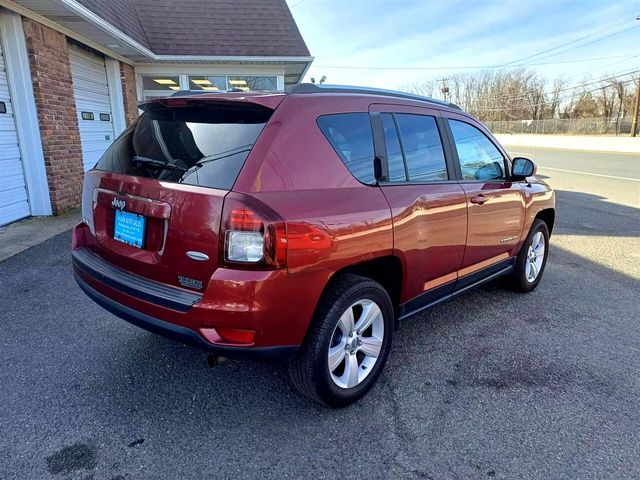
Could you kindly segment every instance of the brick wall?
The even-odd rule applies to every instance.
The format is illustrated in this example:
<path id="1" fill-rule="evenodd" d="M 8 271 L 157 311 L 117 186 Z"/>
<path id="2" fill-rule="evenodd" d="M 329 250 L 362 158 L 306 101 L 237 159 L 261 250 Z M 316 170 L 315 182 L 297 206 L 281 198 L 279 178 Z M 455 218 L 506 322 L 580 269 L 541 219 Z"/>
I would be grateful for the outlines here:
<path id="1" fill-rule="evenodd" d="M 136 90 L 136 84 L 134 68 L 133 66 L 120 62 L 120 71 L 123 95 L 125 119 L 128 126 L 130 124 L 138 117 Z"/>
<path id="2" fill-rule="evenodd" d="M 83 174 L 83 167 L 81 146 L 66 37 L 62 34 L 32 20 L 23 17 L 23 24 L 26 40 L 35 99 L 45 160 L 53 212 L 58 214 L 70 208 L 76 207 L 80 204 Z"/>

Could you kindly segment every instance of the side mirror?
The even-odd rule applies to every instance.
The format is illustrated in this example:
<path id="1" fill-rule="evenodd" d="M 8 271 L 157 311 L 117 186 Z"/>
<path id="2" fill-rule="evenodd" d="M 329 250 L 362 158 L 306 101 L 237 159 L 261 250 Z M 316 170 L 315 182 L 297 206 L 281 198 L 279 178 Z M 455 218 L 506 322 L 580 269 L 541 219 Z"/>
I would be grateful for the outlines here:
<path id="1" fill-rule="evenodd" d="M 529 159 L 521 157 L 513 158 L 512 167 L 512 176 L 514 180 L 522 180 L 526 178 L 535 174 L 537 170 L 537 168 L 533 161 Z"/>

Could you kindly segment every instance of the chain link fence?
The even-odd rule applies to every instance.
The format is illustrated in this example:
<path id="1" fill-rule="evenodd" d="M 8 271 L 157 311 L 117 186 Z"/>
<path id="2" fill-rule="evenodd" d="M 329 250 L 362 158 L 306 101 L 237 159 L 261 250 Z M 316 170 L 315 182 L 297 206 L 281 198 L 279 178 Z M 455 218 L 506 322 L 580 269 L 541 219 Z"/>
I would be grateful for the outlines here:
<path id="1" fill-rule="evenodd" d="M 620 118 L 610 117 L 608 118 L 587 118 L 565 119 L 526 120 L 506 121 L 487 121 L 483 123 L 494 133 L 501 134 L 543 134 L 588 135 L 620 135 L 627 136 L 631 134 L 632 118 Z"/>

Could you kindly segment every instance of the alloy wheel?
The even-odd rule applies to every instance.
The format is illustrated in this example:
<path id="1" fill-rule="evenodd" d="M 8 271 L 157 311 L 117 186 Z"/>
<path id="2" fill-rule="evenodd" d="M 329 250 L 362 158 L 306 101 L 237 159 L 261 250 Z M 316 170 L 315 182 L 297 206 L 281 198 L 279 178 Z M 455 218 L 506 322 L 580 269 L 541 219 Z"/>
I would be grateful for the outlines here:
<path id="1" fill-rule="evenodd" d="M 340 388 L 352 388 L 360 384 L 369 375 L 381 354 L 384 335 L 384 319 L 381 309 L 374 301 L 363 299 L 354 303 L 341 315 L 333 333 L 328 351 L 327 362 L 332 381 Z"/>
<path id="2" fill-rule="evenodd" d="M 542 232 L 538 231 L 533 237 L 528 249 L 525 268 L 525 272 L 526 278 L 529 283 L 533 283 L 537 278 L 540 273 L 544 261 L 546 244 L 545 243 L 545 238 Z"/>

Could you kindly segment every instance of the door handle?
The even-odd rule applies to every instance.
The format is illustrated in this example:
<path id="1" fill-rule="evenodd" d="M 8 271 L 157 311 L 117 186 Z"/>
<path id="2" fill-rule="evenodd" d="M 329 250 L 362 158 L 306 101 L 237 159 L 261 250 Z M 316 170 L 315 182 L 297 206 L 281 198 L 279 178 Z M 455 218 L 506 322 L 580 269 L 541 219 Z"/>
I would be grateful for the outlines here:
<path id="1" fill-rule="evenodd" d="M 470 199 L 470 202 L 475 204 L 482 205 L 489 199 L 482 194 L 478 194 Z"/>

